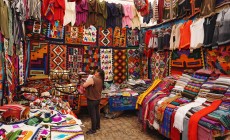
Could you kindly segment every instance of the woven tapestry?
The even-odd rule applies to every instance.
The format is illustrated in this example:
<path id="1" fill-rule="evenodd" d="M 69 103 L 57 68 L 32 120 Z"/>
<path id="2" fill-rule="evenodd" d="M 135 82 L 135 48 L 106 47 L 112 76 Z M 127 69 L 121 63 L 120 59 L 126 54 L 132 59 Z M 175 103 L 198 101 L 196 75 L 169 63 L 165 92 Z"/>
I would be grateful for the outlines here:
<path id="1" fill-rule="evenodd" d="M 86 28 L 84 28 L 83 37 L 83 44 L 97 45 L 96 44 L 97 34 L 97 30 L 94 26 L 90 25 L 90 27 Z"/>
<path id="2" fill-rule="evenodd" d="M 31 42 L 30 51 L 30 75 L 48 75 L 48 44 L 46 43 Z"/>
<path id="3" fill-rule="evenodd" d="M 46 37 L 48 29 L 48 25 L 49 25 L 47 21 L 43 20 L 40 22 L 33 19 L 29 19 L 25 21 L 25 25 L 26 37 L 27 40 L 31 39 L 35 40 L 39 40 L 43 41 L 47 38 Z"/>
<path id="4" fill-rule="evenodd" d="M 120 27 L 118 27 L 116 26 L 114 30 L 113 41 L 113 46 L 115 47 L 119 47 L 120 45 L 120 35 L 121 31 Z"/>
<path id="5" fill-rule="evenodd" d="M 139 79 L 140 77 L 140 54 L 138 49 L 128 49 L 127 53 L 128 61 L 128 78 L 130 78 Z"/>
<path id="6" fill-rule="evenodd" d="M 73 140 L 77 139 L 80 140 L 84 140 L 84 135 L 82 130 L 80 126 L 81 125 L 72 125 L 70 126 L 52 126 L 51 129 L 51 139 L 54 140 L 68 140 L 72 139 Z"/>
<path id="7" fill-rule="evenodd" d="M 152 56 L 151 57 L 150 66 L 151 64 L 151 70 L 152 80 L 158 79 L 162 79 L 168 75 L 168 63 L 169 59 L 168 52 L 153 52 Z"/>
<path id="8" fill-rule="evenodd" d="M 104 30 L 103 29 L 101 26 L 99 29 L 99 34 L 98 39 L 99 37 L 98 42 L 98 46 L 109 46 L 109 47 L 113 46 L 112 38 L 113 39 L 112 37 L 113 33 L 113 29 L 112 28 L 108 28 Z"/>
<path id="9" fill-rule="evenodd" d="M 148 57 L 145 55 L 144 54 L 141 58 L 141 66 L 140 69 L 141 67 L 140 73 L 141 71 L 141 79 L 148 79 Z"/>
<path id="10" fill-rule="evenodd" d="M 83 59 L 84 57 L 83 64 L 83 71 L 85 72 L 89 72 L 90 68 L 90 67 L 94 67 L 93 68 L 97 66 L 99 66 L 100 63 L 99 48 L 94 47 L 84 46 L 84 52 Z"/>
<path id="11" fill-rule="evenodd" d="M 127 28 L 123 28 L 121 29 L 120 40 L 120 47 L 126 47 L 127 43 L 126 44 L 127 40 L 126 42 L 127 36 Z"/>
<path id="12" fill-rule="evenodd" d="M 205 53 L 206 62 L 205 65 L 206 63 L 206 68 L 210 69 L 215 70 L 215 69 L 220 70 L 221 73 L 225 74 L 230 75 L 230 46 L 228 45 L 226 46 L 219 46 L 218 48 L 210 50 L 207 49 Z"/>
<path id="13" fill-rule="evenodd" d="M 105 73 L 105 81 L 112 81 L 113 79 L 113 50 L 111 49 L 100 49 L 100 59 L 101 69 L 103 69 Z"/>
<path id="14" fill-rule="evenodd" d="M 47 36 L 48 40 L 52 42 L 64 42 L 64 29 L 63 25 L 61 25 L 59 21 L 54 21 L 56 22 L 52 25 L 50 22 L 48 26 Z"/>
<path id="15" fill-rule="evenodd" d="M 127 29 L 127 45 L 128 47 L 133 46 L 139 46 L 139 30 L 135 29 L 131 30 L 133 29 Z"/>
<path id="16" fill-rule="evenodd" d="M 68 44 L 82 44 L 83 40 L 84 30 L 84 26 L 81 26 L 83 25 L 77 27 L 75 26 L 70 26 L 70 24 L 69 24 L 65 26 L 65 43 Z"/>
<path id="17" fill-rule="evenodd" d="M 82 71 L 83 59 L 83 48 L 68 47 L 68 56 L 67 67 L 70 71 L 71 69 L 75 71 L 77 71 L 75 70 Z"/>
<path id="18" fill-rule="evenodd" d="M 20 46 L 20 53 L 18 57 L 19 57 L 19 85 L 23 85 L 24 83 L 24 62 L 23 58 L 24 60 L 23 53 L 23 45 L 21 41 Z"/>
<path id="19" fill-rule="evenodd" d="M 50 70 L 66 70 L 66 63 L 67 57 L 66 59 L 67 55 L 66 57 L 67 50 L 65 45 L 60 45 L 50 44 Z"/>
<path id="20" fill-rule="evenodd" d="M 170 73 L 173 74 L 177 74 L 181 75 L 185 69 L 192 69 L 196 70 L 202 68 L 203 68 L 203 62 L 204 60 L 203 53 L 202 49 L 195 49 L 191 54 L 190 50 L 172 51 L 171 56 L 170 69 Z"/>
<path id="21" fill-rule="evenodd" d="M 128 52 L 125 50 L 120 49 L 116 50 L 115 48 L 114 53 L 114 57 L 113 57 L 114 62 L 113 66 L 114 64 L 114 81 L 115 83 L 119 83 L 119 84 L 125 81 L 126 81 L 127 77 L 127 61 L 126 63 L 127 55 L 126 53 Z"/>

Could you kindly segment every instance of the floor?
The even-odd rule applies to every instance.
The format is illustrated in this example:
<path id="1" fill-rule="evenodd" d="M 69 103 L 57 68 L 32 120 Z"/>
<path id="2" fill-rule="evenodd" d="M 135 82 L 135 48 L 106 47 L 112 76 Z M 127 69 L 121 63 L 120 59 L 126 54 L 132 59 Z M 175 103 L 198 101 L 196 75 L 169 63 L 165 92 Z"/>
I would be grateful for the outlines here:
<path id="1" fill-rule="evenodd" d="M 127 111 L 129 112 L 124 112 L 118 117 L 111 119 L 105 118 L 103 114 L 101 114 L 101 128 L 97 133 L 90 135 L 86 135 L 85 133 L 85 140 L 160 140 L 165 139 L 164 137 L 157 132 L 152 130 L 148 130 L 147 132 L 142 131 L 142 128 L 140 123 L 138 123 L 136 112 L 132 111 Z M 80 120 L 81 118 L 83 125 L 86 127 L 82 127 L 84 133 L 90 128 L 91 124 L 90 119 L 87 113 L 81 113 L 78 115 Z"/>

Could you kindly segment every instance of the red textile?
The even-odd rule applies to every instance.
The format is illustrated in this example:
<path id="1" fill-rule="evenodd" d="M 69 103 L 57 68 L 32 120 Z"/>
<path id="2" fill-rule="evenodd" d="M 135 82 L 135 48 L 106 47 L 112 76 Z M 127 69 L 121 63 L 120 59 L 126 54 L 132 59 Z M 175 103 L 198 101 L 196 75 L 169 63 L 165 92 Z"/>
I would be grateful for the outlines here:
<path id="1" fill-rule="evenodd" d="M 164 4 L 164 0 L 159 0 L 158 3 L 158 13 L 159 19 L 157 23 L 158 23 L 158 24 L 163 22 L 162 18 L 163 20 L 163 14 Z"/>
<path id="2" fill-rule="evenodd" d="M 146 30 L 145 37 L 145 42 L 146 46 L 148 46 L 150 38 L 152 37 L 152 30 L 148 30 L 147 32 Z"/>
<path id="3" fill-rule="evenodd" d="M 198 123 L 201 118 L 212 112 L 217 109 L 222 102 L 222 100 L 216 100 L 214 101 L 213 101 L 211 105 L 199 111 L 192 115 L 189 121 L 188 134 L 188 140 L 198 140 Z"/>
<path id="4" fill-rule="evenodd" d="M 41 10 L 42 16 L 43 16 L 49 21 L 50 21 L 53 25 L 55 20 L 56 22 L 56 20 L 60 21 L 61 25 L 63 24 L 63 21 L 65 13 L 65 0 L 43 0 Z"/>
<path id="5" fill-rule="evenodd" d="M 174 111 L 171 116 L 171 130 L 170 139 L 173 140 L 180 140 L 180 133 L 178 129 L 174 127 L 173 127 L 175 115 L 176 113 L 176 111 Z"/>

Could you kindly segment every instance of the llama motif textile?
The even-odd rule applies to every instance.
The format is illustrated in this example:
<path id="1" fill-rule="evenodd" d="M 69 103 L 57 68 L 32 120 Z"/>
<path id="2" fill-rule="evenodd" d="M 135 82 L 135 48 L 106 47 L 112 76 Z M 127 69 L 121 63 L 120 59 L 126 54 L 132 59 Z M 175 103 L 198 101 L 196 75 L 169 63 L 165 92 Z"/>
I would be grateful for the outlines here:
<path id="1" fill-rule="evenodd" d="M 65 26 L 65 43 L 68 44 L 82 44 L 83 40 L 84 31 L 84 27 L 83 25 L 77 26 L 79 27 L 74 26 L 70 26 L 70 24 L 69 24 Z"/>
<path id="2" fill-rule="evenodd" d="M 47 37 L 49 41 L 54 42 L 64 42 L 64 28 L 60 22 L 59 21 L 55 21 L 55 23 L 53 24 L 49 23 L 48 28 Z"/>
<path id="3" fill-rule="evenodd" d="M 113 79 L 113 58 L 112 60 L 113 56 L 113 50 L 111 49 L 100 49 L 100 57 L 101 69 L 103 69 L 105 73 L 105 81 L 112 81 Z"/>
<path id="4" fill-rule="evenodd" d="M 119 47 L 120 45 L 120 36 L 121 28 L 116 26 L 114 30 L 113 41 L 113 46 L 115 47 Z"/>
<path id="5" fill-rule="evenodd" d="M 127 45 L 128 47 L 133 46 L 139 46 L 139 38 L 138 33 L 139 35 L 139 30 L 135 29 L 131 30 L 133 29 L 127 29 Z"/>
<path id="6" fill-rule="evenodd" d="M 140 77 L 140 54 L 138 50 L 139 49 L 128 49 L 127 53 L 128 61 L 128 78 L 130 78 L 139 79 Z"/>
<path id="7" fill-rule="evenodd" d="M 127 64 L 126 60 L 127 58 L 127 54 L 126 56 L 127 51 L 124 49 L 114 49 L 114 60 L 113 58 L 114 62 L 114 81 L 115 83 L 119 83 L 119 84 L 125 81 L 126 81 L 127 77 L 127 67 L 126 69 Z"/>
<path id="8" fill-rule="evenodd" d="M 83 39 L 83 44 L 88 44 L 95 45 L 96 44 L 97 34 L 97 30 L 94 26 L 90 25 L 90 27 L 86 28 L 84 28 Z"/>
<path id="9" fill-rule="evenodd" d="M 170 65 L 171 63 L 170 69 L 170 73 L 173 74 L 177 74 L 181 75 L 183 73 L 184 69 L 192 69 L 196 70 L 202 68 L 203 68 L 203 58 L 204 58 L 202 49 L 196 49 L 192 51 L 194 52 L 190 52 L 190 50 L 172 51 L 171 58 L 171 60 Z"/>
<path id="10" fill-rule="evenodd" d="M 70 71 L 72 68 L 75 72 L 75 70 L 82 71 L 83 59 L 83 50 L 82 46 L 81 48 L 68 47 L 68 56 L 67 67 Z"/>
<path id="11" fill-rule="evenodd" d="M 99 61 L 100 56 L 99 55 L 99 48 L 94 47 L 84 46 L 84 50 L 83 61 L 83 71 L 88 72 L 89 72 L 90 68 L 90 67 L 94 67 L 99 66 L 100 62 Z"/>
<path id="12" fill-rule="evenodd" d="M 31 42 L 30 57 L 30 75 L 48 75 L 48 61 L 49 63 L 48 58 L 48 45 L 47 43 Z"/>
<path id="13" fill-rule="evenodd" d="M 221 73 L 229 75 L 230 73 L 230 46 L 228 45 L 226 46 L 219 46 L 218 48 L 210 50 L 206 50 L 205 56 L 206 60 L 206 68 L 214 70 L 217 69 L 221 71 Z"/>
<path id="14" fill-rule="evenodd" d="M 113 29 L 112 28 L 108 28 L 103 30 L 103 29 L 101 26 L 99 29 L 99 33 L 98 46 L 109 46 L 109 47 L 113 46 L 112 38 L 113 39 L 112 37 L 113 33 Z"/>
<path id="15" fill-rule="evenodd" d="M 153 81 L 155 79 L 162 79 L 167 76 L 168 72 L 168 62 L 169 58 L 168 56 L 168 52 L 153 52 L 151 59 L 151 69 L 152 77 Z"/>
<path id="16" fill-rule="evenodd" d="M 50 44 L 50 70 L 66 70 L 66 62 L 67 58 L 66 57 L 67 49 L 65 45 L 62 45 Z"/>
<path id="17" fill-rule="evenodd" d="M 127 32 L 127 28 L 122 28 L 120 34 L 120 47 L 126 47 L 127 43 L 126 45 Z"/>
<path id="18" fill-rule="evenodd" d="M 79 140 L 84 140 L 84 135 L 82 130 L 80 126 L 81 125 L 72 125 L 70 126 L 52 126 L 51 129 L 51 139 L 54 140 L 76 140 L 74 139 Z"/>

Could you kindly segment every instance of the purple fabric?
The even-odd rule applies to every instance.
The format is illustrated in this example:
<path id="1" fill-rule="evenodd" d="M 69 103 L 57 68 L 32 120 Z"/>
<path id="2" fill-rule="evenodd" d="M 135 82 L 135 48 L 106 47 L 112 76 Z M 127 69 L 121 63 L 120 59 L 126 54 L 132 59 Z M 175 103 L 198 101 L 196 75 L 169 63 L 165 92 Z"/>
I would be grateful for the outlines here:
<path id="1" fill-rule="evenodd" d="M 201 120 L 209 123 L 215 125 L 220 125 L 220 123 L 216 121 L 208 119 L 204 117 L 202 117 Z"/>
<path id="2" fill-rule="evenodd" d="M 76 4 L 76 23 L 75 21 L 76 26 L 78 26 L 83 23 L 84 24 L 86 23 L 88 14 L 88 4 L 87 0 L 82 0 L 81 2 Z"/>
<path id="3" fill-rule="evenodd" d="M 200 125 L 198 125 L 198 140 L 212 140 L 212 131 Z"/>

